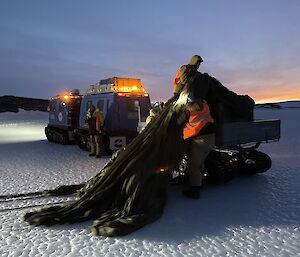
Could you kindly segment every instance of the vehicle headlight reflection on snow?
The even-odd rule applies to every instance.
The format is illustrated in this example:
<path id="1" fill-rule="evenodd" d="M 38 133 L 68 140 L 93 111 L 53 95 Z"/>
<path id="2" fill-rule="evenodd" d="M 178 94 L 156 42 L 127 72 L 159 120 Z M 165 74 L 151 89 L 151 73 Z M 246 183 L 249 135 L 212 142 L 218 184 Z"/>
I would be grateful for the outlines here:
<path id="1" fill-rule="evenodd" d="M 0 135 L 0 144 L 7 143 L 32 142 L 31 141 L 45 140 L 44 128 L 46 123 L 40 122 L 13 122 L 15 123 L 2 125 L 0 127 L 1 132 Z"/>

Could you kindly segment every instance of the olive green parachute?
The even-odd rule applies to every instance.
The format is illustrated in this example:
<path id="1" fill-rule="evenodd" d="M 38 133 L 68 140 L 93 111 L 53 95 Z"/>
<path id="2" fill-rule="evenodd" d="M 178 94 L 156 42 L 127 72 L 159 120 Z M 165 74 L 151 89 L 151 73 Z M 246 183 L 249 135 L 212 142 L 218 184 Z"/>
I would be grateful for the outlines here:
<path id="1" fill-rule="evenodd" d="M 85 183 L 80 191 L 80 198 L 69 204 L 55 206 L 26 214 L 23 220 L 33 225 L 49 225 L 79 222 L 94 218 L 94 223 L 90 230 L 94 235 L 113 236 L 126 235 L 158 219 L 162 214 L 167 198 L 167 184 L 170 178 L 170 174 L 173 168 L 179 161 L 185 151 L 186 146 L 182 134 L 182 128 L 176 125 L 177 117 L 182 107 L 186 104 L 189 92 L 188 86 L 180 94 L 170 99 L 165 105 L 163 109 L 132 142 L 119 152 L 117 156 L 112 158 L 108 164 L 94 177 Z M 230 94 L 232 99 L 239 97 L 224 87 L 214 78 L 199 73 L 195 82 L 200 97 L 206 98 L 203 94 L 218 93 L 210 88 L 221 87 L 222 95 Z"/>
<path id="2" fill-rule="evenodd" d="M 152 120 L 141 133 L 132 142 L 119 152 L 117 156 L 111 159 L 109 163 L 93 178 L 86 182 L 80 192 L 80 198 L 72 203 L 59 206 L 55 206 L 26 214 L 24 218 L 29 224 L 36 225 L 48 225 L 77 222 L 89 219 L 95 219 L 94 223 L 90 230 L 93 234 L 107 236 L 115 236 L 127 234 L 159 218 L 162 214 L 167 199 L 166 188 L 173 165 L 177 163 L 182 155 L 182 150 L 184 150 L 184 142 L 181 134 L 183 129 L 176 127 L 174 120 L 176 113 L 181 107 L 180 101 L 184 104 L 184 93 L 178 102 L 178 97 L 171 98 L 159 115 Z"/>

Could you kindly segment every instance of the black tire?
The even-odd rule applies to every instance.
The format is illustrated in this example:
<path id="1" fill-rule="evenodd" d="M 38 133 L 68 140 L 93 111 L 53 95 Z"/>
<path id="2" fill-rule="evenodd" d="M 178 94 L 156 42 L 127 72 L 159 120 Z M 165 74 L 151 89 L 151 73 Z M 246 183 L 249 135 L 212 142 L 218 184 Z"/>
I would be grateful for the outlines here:
<path id="1" fill-rule="evenodd" d="M 205 161 L 205 164 L 206 176 L 204 181 L 209 183 L 212 184 L 221 184 L 227 182 L 231 180 L 239 173 L 239 169 L 237 160 L 235 157 L 222 152 L 212 151 L 208 156 Z"/>
<path id="2" fill-rule="evenodd" d="M 77 144 L 78 145 L 80 149 L 85 150 L 89 150 L 88 146 L 89 148 L 88 137 L 86 135 L 82 134 L 78 134 L 76 138 Z"/>
<path id="3" fill-rule="evenodd" d="M 46 134 L 46 137 L 49 142 L 53 142 L 53 140 L 52 136 L 48 131 Z"/>
<path id="4" fill-rule="evenodd" d="M 45 133 L 46 137 L 49 142 L 53 142 L 53 138 L 51 133 L 50 133 L 48 128 L 46 126 L 45 128 Z"/>
<path id="5" fill-rule="evenodd" d="M 56 134 L 57 133 L 53 133 L 52 140 L 53 138 L 53 142 L 57 143 L 58 142 L 58 138 Z"/>
<path id="6" fill-rule="evenodd" d="M 90 137 L 88 136 L 86 136 L 85 139 L 85 149 L 88 151 L 90 151 L 91 147 Z"/>
<path id="7" fill-rule="evenodd" d="M 62 144 L 63 142 L 63 135 L 62 134 L 58 134 L 57 136 L 58 144 Z"/>
<path id="8" fill-rule="evenodd" d="M 272 165 L 272 162 L 270 157 L 266 154 L 262 152 L 255 150 L 250 150 L 248 151 L 242 152 L 241 163 L 241 172 L 242 174 L 251 175 L 259 173 L 263 173 L 270 169 Z"/>
<path id="9" fill-rule="evenodd" d="M 85 149 L 86 148 L 85 143 L 83 136 L 79 135 L 78 134 L 78 139 L 77 143 L 80 149 Z"/>
<path id="10" fill-rule="evenodd" d="M 65 133 L 62 133 L 61 136 L 61 144 L 66 145 L 67 143 L 67 138 Z"/>

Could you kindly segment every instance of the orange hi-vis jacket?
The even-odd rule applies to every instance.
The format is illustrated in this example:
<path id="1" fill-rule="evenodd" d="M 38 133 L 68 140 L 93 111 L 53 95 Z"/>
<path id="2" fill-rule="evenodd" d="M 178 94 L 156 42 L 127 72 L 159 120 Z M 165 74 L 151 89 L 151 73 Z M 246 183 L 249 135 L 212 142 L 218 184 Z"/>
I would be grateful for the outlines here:
<path id="1" fill-rule="evenodd" d="M 184 140 L 197 135 L 204 127 L 207 123 L 211 122 L 212 124 L 214 121 L 212 117 L 211 118 L 209 107 L 207 103 L 204 103 L 203 105 L 203 109 L 200 111 L 191 111 L 190 113 L 189 120 L 186 124 L 183 130 L 183 132 Z"/>

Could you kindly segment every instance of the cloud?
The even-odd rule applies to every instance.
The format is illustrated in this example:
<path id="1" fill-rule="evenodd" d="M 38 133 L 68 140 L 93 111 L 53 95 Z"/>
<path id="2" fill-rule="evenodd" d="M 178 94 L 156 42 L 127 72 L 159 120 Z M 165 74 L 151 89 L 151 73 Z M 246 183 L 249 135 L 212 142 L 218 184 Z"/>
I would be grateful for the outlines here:
<path id="1" fill-rule="evenodd" d="M 183 6 L 180 1 L 147 2 L 132 2 L 118 1 L 117 3 L 93 1 L 83 4 L 79 1 L 51 1 L 46 3 L 30 0 L 25 2 L 4 4 L 0 10 L 0 28 L 1 32 L 0 53 L 0 94 L 25 94 L 48 98 L 62 87 L 77 87 L 85 89 L 87 85 L 101 79 L 113 76 L 131 76 L 140 77 L 154 99 L 168 99 L 172 94 L 172 80 L 179 66 L 186 63 L 193 54 L 203 55 L 204 61 L 201 70 L 214 76 L 229 88 L 239 93 L 255 95 L 269 90 L 270 95 L 281 89 L 295 91 L 299 81 L 300 37 L 298 32 L 299 16 L 299 6 L 293 2 L 285 3 L 258 2 L 244 3 L 237 1 L 230 1 L 226 4 L 213 1 L 205 4 L 192 1 Z"/>

